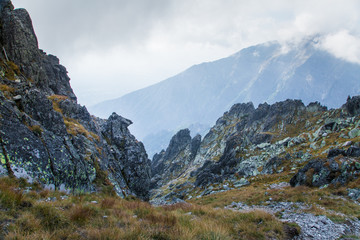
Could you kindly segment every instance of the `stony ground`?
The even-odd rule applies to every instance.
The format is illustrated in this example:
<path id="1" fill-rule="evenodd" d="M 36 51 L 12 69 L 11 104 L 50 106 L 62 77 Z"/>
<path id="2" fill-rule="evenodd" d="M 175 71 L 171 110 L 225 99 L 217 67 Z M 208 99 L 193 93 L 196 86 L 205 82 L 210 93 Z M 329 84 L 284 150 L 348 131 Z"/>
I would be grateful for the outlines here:
<path id="1" fill-rule="evenodd" d="M 296 223 L 301 229 L 300 235 L 295 239 L 324 239 L 329 240 L 338 239 L 344 236 L 351 236 L 356 239 L 360 239 L 360 221 L 357 219 L 350 219 L 340 213 L 335 213 L 346 219 L 344 222 L 335 222 L 323 215 L 315 215 L 311 213 L 306 213 L 306 210 L 312 209 L 312 205 L 304 204 L 300 202 L 275 202 L 269 201 L 264 205 L 247 205 L 241 202 L 234 202 L 225 208 L 240 212 L 246 212 L 256 210 L 262 210 L 279 217 L 280 220 L 286 222 Z"/>

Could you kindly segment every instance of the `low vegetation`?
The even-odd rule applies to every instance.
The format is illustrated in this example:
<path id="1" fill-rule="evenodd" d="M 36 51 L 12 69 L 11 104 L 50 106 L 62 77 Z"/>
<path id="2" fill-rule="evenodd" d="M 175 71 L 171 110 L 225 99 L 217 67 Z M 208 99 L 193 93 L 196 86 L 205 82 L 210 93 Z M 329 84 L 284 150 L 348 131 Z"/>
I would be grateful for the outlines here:
<path id="1" fill-rule="evenodd" d="M 53 105 L 53 109 L 58 112 L 62 114 L 63 114 L 61 109 L 59 105 L 60 102 L 65 100 L 69 98 L 67 96 L 59 95 L 52 95 L 47 98 L 52 101 Z"/>
<path id="2" fill-rule="evenodd" d="M 66 128 L 69 134 L 76 136 L 79 134 L 84 136 L 90 140 L 94 140 L 98 141 L 101 139 L 96 134 L 92 132 L 87 130 L 78 120 L 64 116 L 62 109 L 60 107 L 60 102 L 69 99 L 67 96 L 59 95 L 52 95 L 47 98 L 52 101 L 53 105 L 53 109 L 57 112 L 59 112 L 63 117 Z"/>
<path id="3" fill-rule="evenodd" d="M 334 215 L 345 215 L 349 217 L 360 219 L 360 206 L 347 197 L 348 193 L 346 189 L 360 186 L 360 179 L 349 183 L 348 185 L 340 187 L 335 186 L 331 186 L 324 188 L 306 187 L 308 186 L 288 187 L 270 189 L 270 185 L 282 182 L 288 182 L 289 173 L 285 173 L 260 176 L 252 179 L 251 185 L 236 189 L 216 194 L 206 196 L 196 199 L 190 201 L 191 203 L 215 208 L 220 208 L 231 205 L 232 202 L 242 202 L 249 205 L 265 205 L 271 202 L 297 202 L 306 204 L 312 207 L 306 211 L 318 215 L 325 215 L 330 218 L 334 218 Z"/>
<path id="4" fill-rule="evenodd" d="M 21 74 L 19 66 L 17 66 L 14 62 L 10 61 L 7 61 L 3 59 L 1 59 L 0 62 L 0 67 L 3 77 L 4 77 L 9 80 L 13 81 L 17 79 L 17 76 Z"/>
<path id="5" fill-rule="evenodd" d="M 63 192 L 45 190 L 35 183 L 30 185 L 24 179 L 0 178 L 0 212 L 1 236 L 5 239 L 271 239 L 286 239 L 286 229 L 291 228 L 291 224 L 278 221 L 274 216 L 262 211 L 255 211 L 244 213 L 239 213 L 231 211 L 193 204 L 178 204 L 167 206 L 155 207 L 146 202 L 130 198 L 126 200 L 112 195 L 100 194 L 92 194 L 70 195 Z"/>
<path id="6" fill-rule="evenodd" d="M 84 136 L 89 139 L 89 140 L 94 139 L 98 141 L 100 140 L 99 136 L 98 136 L 94 133 L 89 131 L 81 124 L 80 124 L 78 120 L 70 118 L 64 117 L 64 122 L 67 130 L 69 134 L 76 136 L 79 134 L 80 134 Z"/>
<path id="7" fill-rule="evenodd" d="M 14 93 L 15 93 L 15 89 L 12 87 L 4 84 L 0 84 L 0 91 L 3 92 L 4 96 L 8 99 L 11 99 Z"/>

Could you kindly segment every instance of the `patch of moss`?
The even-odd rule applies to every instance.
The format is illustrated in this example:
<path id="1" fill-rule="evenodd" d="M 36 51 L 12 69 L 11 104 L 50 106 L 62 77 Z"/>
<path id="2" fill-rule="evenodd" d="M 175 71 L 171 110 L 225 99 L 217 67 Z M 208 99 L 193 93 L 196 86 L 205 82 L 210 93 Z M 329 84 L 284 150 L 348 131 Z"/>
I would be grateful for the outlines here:
<path id="1" fill-rule="evenodd" d="M 65 100 L 69 98 L 67 96 L 59 95 L 50 95 L 52 96 L 48 96 L 48 99 L 52 101 L 53 105 L 53 109 L 58 112 L 62 114 L 63 116 L 63 113 L 60 107 L 59 108 L 59 104 L 60 102 Z"/>
<path id="2" fill-rule="evenodd" d="M 32 126 L 27 127 L 35 134 L 35 135 L 40 136 L 42 135 L 43 131 L 42 127 L 38 125 L 34 125 Z"/>

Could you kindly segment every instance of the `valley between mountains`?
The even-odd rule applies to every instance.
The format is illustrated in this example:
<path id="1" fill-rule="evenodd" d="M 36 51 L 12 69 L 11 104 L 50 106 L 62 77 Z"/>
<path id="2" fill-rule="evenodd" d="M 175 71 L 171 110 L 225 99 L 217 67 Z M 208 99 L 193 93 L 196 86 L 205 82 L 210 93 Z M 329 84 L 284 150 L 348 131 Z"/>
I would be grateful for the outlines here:
<path id="1" fill-rule="evenodd" d="M 0 212 L 0 239 L 240 239 L 360 239 L 360 96 L 347 96 L 340 107 L 329 109 L 317 101 L 285 100 L 271 103 L 261 102 L 256 108 L 251 101 L 233 103 L 205 134 L 192 136 L 188 128 L 181 129 L 173 136 L 165 149 L 159 152 L 150 160 L 144 146 L 128 129 L 133 122 L 117 113 L 112 113 L 105 119 L 91 115 L 85 106 L 78 104 L 65 67 L 61 65 L 59 59 L 40 50 L 30 17 L 26 9 L 15 9 L 10 0 L 0 0 Z M 358 85 L 359 76 L 342 74 L 350 77 Z M 331 95 L 326 95 L 326 100 L 331 101 Z M 355 69 L 359 66 L 350 65 Z"/>

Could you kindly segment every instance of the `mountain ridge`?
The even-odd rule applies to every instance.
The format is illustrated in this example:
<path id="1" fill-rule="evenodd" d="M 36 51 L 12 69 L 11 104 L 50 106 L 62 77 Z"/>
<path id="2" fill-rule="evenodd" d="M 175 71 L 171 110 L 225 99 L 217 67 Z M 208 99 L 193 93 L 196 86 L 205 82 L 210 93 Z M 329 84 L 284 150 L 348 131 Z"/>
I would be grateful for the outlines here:
<path id="1" fill-rule="evenodd" d="M 360 73 L 360 65 L 339 59 L 324 50 L 320 50 L 318 36 L 296 44 L 289 44 L 287 48 L 277 42 L 271 42 L 246 48 L 226 58 L 193 66 L 181 73 L 154 85 L 116 99 L 107 101 L 89 108 L 93 113 L 100 114 L 110 112 L 114 109 L 121 109 L 124 115 L 134 120 L 133 130 L 136 135 L 145 140 L 145 136 L 165 130 L 173 132 L 197 123 L 210 126 L 215 122 L 216 118 L 236 103 L 251 101 L 256 105 L 265 102 L 272 103 L 289 99 L 301 99 L 307 104 L 311 102 L 318 101 L 330 107 L 340 107 L 344 99 L 349 95 L 356 95 L 360 93 L 359 77 Z M 149 142 L 145 142 L 147 149 L 152 150 Z"/>

